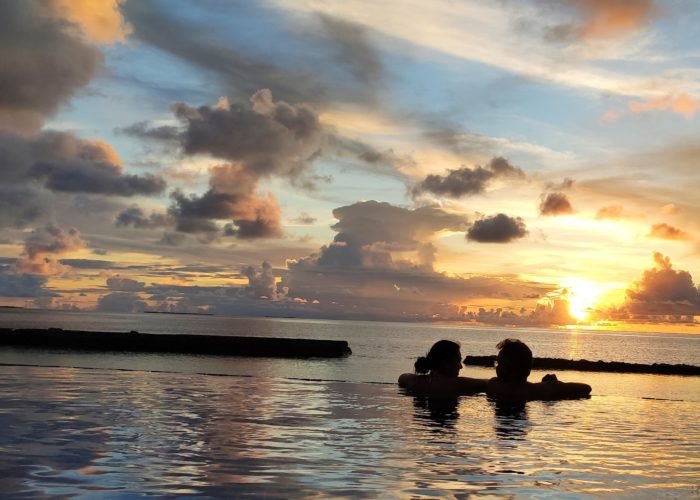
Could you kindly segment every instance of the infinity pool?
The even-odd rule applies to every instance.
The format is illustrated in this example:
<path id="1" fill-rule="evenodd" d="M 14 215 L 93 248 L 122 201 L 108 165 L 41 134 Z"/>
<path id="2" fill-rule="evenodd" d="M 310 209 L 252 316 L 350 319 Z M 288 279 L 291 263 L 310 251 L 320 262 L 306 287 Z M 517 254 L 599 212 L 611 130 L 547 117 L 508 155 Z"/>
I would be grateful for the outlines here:
<path id="1" fill-rule="evenodd" d="M 611 494 L 655 498 L 661 495 L 685 497 L 700 495 L 700 402 L 595 396 L 591 399 L 552 403 L 532 402 L 521 408 L 501 407 L 481 396 L 449 401 L 428 401 L 403 395 L 394 385 L 288 380 L 284 379 L 89 369 L 2 366 L 0 370 L 0 491 L 13 496 L 77 495 L 102 497 L 164 495 L 301 497 L 305 496 L 434 497 L 496 494 L 549 497 Z"/>

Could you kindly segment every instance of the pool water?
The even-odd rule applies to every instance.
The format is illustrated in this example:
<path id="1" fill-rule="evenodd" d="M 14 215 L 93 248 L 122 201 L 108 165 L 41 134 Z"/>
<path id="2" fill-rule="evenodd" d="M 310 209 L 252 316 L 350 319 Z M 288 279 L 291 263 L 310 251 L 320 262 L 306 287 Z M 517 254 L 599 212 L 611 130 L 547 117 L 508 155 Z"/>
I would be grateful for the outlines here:
<path id="1" fill-rule="evenodd" d="M 190 495 L 218 497 L 264 496 L 274 498 L 321 496 L 394 497 L 457 497 L 492 494 L 531 497 L 580 497 L 606 495 L 655 498 L 662 496 L 692 497 L 700 495 L 700 402 L 659 400 L 617 396 L 594 396 L 590 399 L 555 402 L 531 402 L 521 407 L 503 407 L 480 396 L 438 401 L 407 397 L 393 384 L 308 381 L 274 378 L 55 367 L 0 366 L 0 491 L 9 496 L 111 496 Z"/>

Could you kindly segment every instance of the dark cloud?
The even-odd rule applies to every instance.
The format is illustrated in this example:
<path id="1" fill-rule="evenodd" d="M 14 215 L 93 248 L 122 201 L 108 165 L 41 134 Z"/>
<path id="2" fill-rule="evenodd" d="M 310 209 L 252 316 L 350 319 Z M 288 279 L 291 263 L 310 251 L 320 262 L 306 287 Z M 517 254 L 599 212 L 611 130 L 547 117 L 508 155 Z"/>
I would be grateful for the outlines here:
<path id="1" fill-rule="evenodd" d="M 139 39 L 219 77 L 228 92 L 232 95 L 250 94 L 263 86 L 272 90 L 275 94 L 287 100 L 296 101 L 317 101 L 327 98 L 327 89 L 319 82 L 317 74 L 297 68 L 289 68 L 253 53 L 247 53 L 244 49 L 231 46 L 230 42 L 217 38 L 204 27 L 188 20 L 188 22 L 175 18 L 171 9 L 150 1 L 130 1 L 122 7 L 125 16 L 132 26 L 134 36 Z"/>
<path id="2" fill-rule="evenodd" d="M 71 268 L 82 269 L 111 269 L 116 267 L 116 263 L 111 261 L 100 260 L 92 259 L 60 259 L 60 263 L 63 265 L 70 266 Z"/>
<path id="3" fill-rule="evenodd" d="M 3 178 L 3 185 L 0 189 L 0 206 L 6 206 L 0 217 L 0 224 L 22 226 L 41 218 L 57 200 L 50 193 L 39 188 L 39 184 L 50 191 L 125 196 L 160 193 L 165 187 L 165 183 L 161 177 L 128 175 L 123 172 L 120 158 L 110 145 L 98 140 L 85 140 L 64 132 L 46 131 L 31 137 L 22 137 L 0 132 L 0 172 Z"/>
<path id="4" fill-rule="evenodd" d="M 506 243 L 524 237 L 528 234 L 525 224 L 522 218 L 518 217 L 510 217 L 502 213 L 500 213 L 494 216 L 483 218 L 474 222 L 467 232 L 466 238 L 471 241 L 475 241 L 483 243 Z"/>
<path id="5" fill-rule="evenodd" d="M 179 233 L 168 232 L 164 232 L 161 238 L 158 242 L 159 244 L 167 246 L 174 246 L 174 247 L 182 245 L 187 239 L 186 235 Z"/>
<path id="6" fill-rule="evenodd" d="M 327 15 L 309 17 L 298 16 L 282 16 L 278 10 L 266 8 L 262 3 L 235 2 L 226 6 L 226 14 L 234 10 L 238 23 L 260 23 L 263 18 L 267 37 L 276 37 L 284 47 L 283 55 L 260 49 L 259 44 L 236 41 L 236 35 L 218 34 L 194 15 L 183 18 L 165 4 L 148 1 L 130 1 L 121 8 L 132 26 L 135 37 L 188 63 L 206 71 L 222 86 L 227 95 L 238 97 L 251 94 L 262 87 L 268 88 L 279 98 L 292 102 L 335 103 L 342 102 L 377 102 L 377 86 L 382 81 L 385 72 L 378 52 L 370 41 L 367 32 L 359 26 Z M 237 25 L 231 27 L 229 31 L 241 31 Z"/>
<path id="7" fill-rule="evenodd" d="M 264 89 L 254 93 L 247 104 L 230 104 L 224 99 L 215 107 L 205 106 L 195 108 L 181 103 L 174 106 L 174 112 L 186 127 L 183 136 L 183 149 L 188 154 L 204 153 L 218 158 L 242 163 L 250 174 L 260 177 L 271 175 L 293 178 L 301 176 L 306 171 L 321 149 L 325 134 L 316 114 L 311 108 L 303 105 L 290 105 L 283 101 L 273 102 L 271 91 Z"/>
<path id="8" fill-rule="evenodd" d="M 199 196 L 194 195 L 188 196 L 177 190 L 172 195 L 173 203 L 169 209 L 169 215 L 175 219 L 176 223 L 175 227 L 177 231 L 188 233 L 215 233 L 219 232 L 219 226 L 212 220 L 231 220 L 232 222 L 224 228 L 224 235 L 245 239 L 275 237 L 281 237 L 280 210 L 279 205 L 274 197 L 270 194 L 264 198 L 253 195 L 246 195 L 223 192 L 218 192 L 216 186 Z"/>
<path id="9" fill-rule="evenodd" d="M 117 291 L 101 296 L 98 300 L 96 310 L 102 312 L 125 313 L 131 313 L 142 312 L 148 309 L 148 305 L 137 293 Z"/>
<path id="10" fill-rule="evenodd" d="M 633 314 L 648 315 L 700 314 L 700 292 L 696 287 L 689 272 L 685 271 L 680 271 L 673 269 L 670 259 L 657 252 L 654 255 L 655 267 L 644 271 L 642 278 L 627 290 L 627 300 L 623 308 Z"/>
<path id="11" fill-rule="evenodd" d="M 75 162 L 73 163 L 36 163 L 29 172 L 34 178 L 44 181 L 45 188 L 55 191 L 77 193 L 90 193 L 130 197 L 136 195 L 152 195 L 160 193 L 166 188 L 166 182 L 160 177 L 149 175 L 139 176 L 120 173 L 120 170 L 109 164 Z"/>
<path id="12" fill-rule="evenodd" d="M 182 132 L 180 128 L 176 126 L 154 126 L 146 121 L 140 121 L 126 127 L 116 129 L 115 132 L 121 134 L 140 139 L 146 139 L 164 141 L 180 141 Z"/>
<path id="13" fill-rule="evenodd" d="M 691 238 L 689 233 L 666 223 L 652 224 L 651 230 L 648 236 L 650 238 L 673 240 L 690 240 Z"/>
<path id="14" fill-rule="evenodd" d="M 120 276 L 119 274 L 114 276 L 110 277 L 106 280 L 106 286 L 111 290 L 127 292 L 131 292 L 143 290 L 146 284 L 130 278 Z"/>
<path id="15" fill-rule="evenodd" d="M 485 167 L 479 166 L 472 168 L 464 167 L 457 169 L 448 169 L 447 175 L 443 176 L 432 174 L 427 177 L 412 189 L 412 194 L 416 196 L 425 192 L 457 198 L 467 195 L 479 194 L 484 192 L 489 182 L 497 178 L 524 178 L 525 174 L 521 169 L 510 164 L 505 158 L 495 157 Z"/>
<path id="16" fill-rule="evenodd" d="M 310 225 L 315 223 L 317 220 L 316 218 L 312 216 L 305 212 L 302 212 L 298 217 L 291 219 L 291 222 L 298 224 L 306 225 Z"/>
<path id="17" fill-rule="evenodd" d="M 139 206 L 133 205 L 124 210 L 117 215 L 115 223 L 116 227 L 133 227 L 139 229 L 147 229 L 159 227 L 167 227 L 173 225 L 173 220 L 168 214 L 164 213 L 152 212 L 148 216 Z"/>
<path id="18" fill-rule="evenodd" d="M 152 175 L 138 176 L 123 173 L 120 159 L 112 147 L 101 141 L 80 139 L 71 134 L 62 132 L 44 132 L 30 144 L 36 159 L 28 172 L 29 176 L 44 182 L 46 188 L 56 191 L 88 193 L 125 196 L 157 194 L 163 191 L 166 186 L 164 179 Z"/>
<path id="19" fill-rule="evenodd" d="M 103 59 L 99 50 L 88 43 L 71 24 L 60 18 L 59 13 L 51 2 L 34 0 L 5 0 L 0 3 L 0 102 L 0 128 L 22 133 L 33 132 L 39 129 L 46 118 L 52 116 L 62 104 L 90 81 L 100 69 Z"/>
<path id="20" fill-rule="evenodd" d="M 540 215 L 550 215 L 555 216 L 573 213 L 573 208 L 566 194 L 561 192 L 542 193 L 539 209 Z"/>
<path id="21" fill-rule="evenodd" d="M 46 210 L 47 203 L 45 197 L 35 189 L 26 186 L 9 184 L 11 185 L 0 186 L 0 228 L 11 226 L 20 227 L 24 227 L 36 221 Z"/>
<path id="22" fill-rule="evenodd" d="M 366 31 L 362 26 L 325 14 L 319 14 L 319 19 L 322 27 L 335 52 L 335 60 L 347 66 L 350 72 L 359 83 L 367 85 L 375 84 L 383 79 L 384 69 L 378 53 L 368 40 Z"/>
<path id="23" fill-rule="evenodd" d="M 19 274 L 12 266 L 4 265 L 0 265 L 0 297 L 13 297 L 24 298 L 45 296 L 52 295 L 45 288 L 48 280 L 45 276 L 30 274 Z"/>

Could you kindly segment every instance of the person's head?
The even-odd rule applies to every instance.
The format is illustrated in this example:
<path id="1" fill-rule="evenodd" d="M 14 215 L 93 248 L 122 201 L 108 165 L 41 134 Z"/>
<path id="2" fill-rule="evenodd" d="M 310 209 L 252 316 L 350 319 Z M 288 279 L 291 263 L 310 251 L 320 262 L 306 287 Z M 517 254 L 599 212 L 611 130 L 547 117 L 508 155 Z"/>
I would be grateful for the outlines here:
<path id="1" fill-rule="evenodd" d="M 531 371 L 532 365 L 532 353 L 529 347 L 524 343 L 516 339 L 506 339 L 496 344 L 499 350 L 496 369 L 498 380 L 507 383 L 521 383 L 526 381 Z"/>
<path id="2" fill-rule="evenodd" d="M 461 363 L 462 358 L 459 344 L 455 342 L 447 340 L 440 340 L 433 345 L 427 355 L 418 358 L 415 363 L 415 369 L 416 373 L 423 374 L 430 372 L 446 376 L 452 376 L 457 377 L 462 366 Z"/>

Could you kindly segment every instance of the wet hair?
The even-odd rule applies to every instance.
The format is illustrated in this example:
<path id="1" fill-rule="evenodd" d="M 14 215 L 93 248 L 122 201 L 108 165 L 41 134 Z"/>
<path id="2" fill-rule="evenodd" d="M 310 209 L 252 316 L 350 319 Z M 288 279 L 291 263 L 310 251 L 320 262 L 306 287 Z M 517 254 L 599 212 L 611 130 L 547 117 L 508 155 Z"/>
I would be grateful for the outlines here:
<path id="1" fill-rule="evenodd" d="M 506 339 L 496 344 L 499 351 L 497 360 L 498 362 L 496 369 L 498 379 L 503 382 L 510 383 L 517 383 L 526 381 L 532 369 L 532 352 L 526 344 L 517 339 Z"/>
<path id="2" fill-rule="evenodd" d="M 426 356 L 422 356 L 417 359 L 415 363 L 415 372 L 419 374 L 425 374 L 440 367 L 445 363 L 457 356 L 461 358 L 460 350 L 460 346 L 458 343 L 448 340 L 440 340 L 433 345 Z"/>

